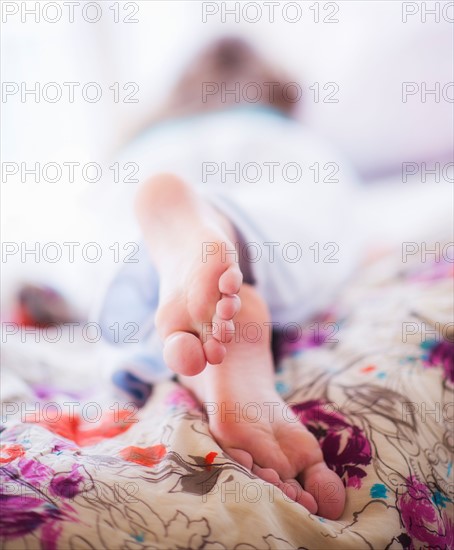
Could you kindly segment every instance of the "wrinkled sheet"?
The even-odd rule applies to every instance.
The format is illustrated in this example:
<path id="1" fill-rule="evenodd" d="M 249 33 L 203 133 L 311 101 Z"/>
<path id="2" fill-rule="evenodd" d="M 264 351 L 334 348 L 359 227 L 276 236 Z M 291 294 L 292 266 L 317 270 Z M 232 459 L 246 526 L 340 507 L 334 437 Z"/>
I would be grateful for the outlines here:
<path id="1" fill-rule="evenodd" d="M 454 548 L 453 418 L 454 347 L 448 336 L 453 280 L 452 262 L 403 262 L 397 255 L 385 257 L 360 271 L 329 312 L 307 327 L 297 342 L 281 344 L 276 383 L 280 393 L 319 440 L 328 465 L 340 474 L 347 488 L 347 504 L 342 518 L 332 522 L 312 514 L 226 456 L 211 436 L 203 412 L 188 392 L 172 381 L 159 384 L 145 407 L 140 410 L 115 400 L 89 364 L 90 358 L 71 349 L 52 348 L 52 357 L 39 358 L 36 346 L 6 346 L 3 364 L 3 430 L 0 460 L 2 481 L 1 546 L 4 550 L 37 549 L 251 549 Z"/>

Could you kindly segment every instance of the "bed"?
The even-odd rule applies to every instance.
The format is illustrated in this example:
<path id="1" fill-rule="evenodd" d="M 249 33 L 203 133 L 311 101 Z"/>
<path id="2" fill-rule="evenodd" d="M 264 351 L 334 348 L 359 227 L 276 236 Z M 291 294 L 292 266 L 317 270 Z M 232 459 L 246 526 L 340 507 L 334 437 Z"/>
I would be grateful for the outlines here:
<path id="1" fill-rule="evenodd" d="M 91 354 L 69 346 L 23 346 L 18 338 L 6 343 L 3 356 L 1 471 L 2 481 L 1 546 L 4 550 L 35 549 L 151 550 L 178 549 L 242 550 L 265 549 L 385 549 L 454 548 L 453 399 L 454 371 L 454 346 L 450 302 L 453 285 L 453 264 L 448 257 L 423 261 L 415 255 L 405 263 L 396 251 L 362 268 L 329 311 L 312 321 L 296 342 L 278 342 L 277 389 L 319 440 L 328 465 L 342 477 L 347 489 L 347 505 L 339 521 L 328 521 L 309 512 L 226 456 L 211 436 L 203 412 L 190 393 L 171 380 L 157 384 L 150 399 L 142 410 L 115 400 L 108 384 L 100 384 Z"/>

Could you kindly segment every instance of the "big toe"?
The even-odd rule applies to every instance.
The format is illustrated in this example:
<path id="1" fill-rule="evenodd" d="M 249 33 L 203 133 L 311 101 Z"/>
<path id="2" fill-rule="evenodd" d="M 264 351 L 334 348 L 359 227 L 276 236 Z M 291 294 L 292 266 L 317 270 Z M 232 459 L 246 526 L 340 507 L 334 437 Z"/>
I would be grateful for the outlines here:
<path id="1" fill-rule="evenodd" d="M 179 374 L 190 376 L 198 374 L 204 370 L 207 362 L 200 339 L 194 335 L 187 332 L 179 331 L 173 333 L 166 338 L 164 342 L 163 356 L 165 362 L 170 369 Z"/>
<path id="2" fill-rule="evenodd" d="M 331 520 L 336 520 L 341 516 L 344 509 L 346 496 L 344 486 L 341 480 L 337 474 L 328 468 L 324 461 L 307 468 L 299 477 L 303 484 L 305 490 L 313 496 L 318 506 L 318 515 Z"/>

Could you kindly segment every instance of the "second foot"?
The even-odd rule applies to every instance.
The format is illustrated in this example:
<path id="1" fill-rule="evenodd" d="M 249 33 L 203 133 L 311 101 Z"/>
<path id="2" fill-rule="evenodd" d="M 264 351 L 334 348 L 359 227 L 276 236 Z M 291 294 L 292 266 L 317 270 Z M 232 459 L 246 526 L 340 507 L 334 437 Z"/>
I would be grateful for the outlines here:
<path id="1" fill-rule="evenodd" d="M 343 511 L 345 503 L 345 487 L 336 473 L 329 469 L 324 461 L 320 447 L 316 439 L 301 423 L 288 405 L 284 403 L 277 393 L 260 396 L 250 388 L 248 401 L 224 401 L 204 404 L 211 432 L 219 444 L 228 455 L 265 481 L 276 486 L 289 498 L 299 503 L 312 513 L 331 519 L 338 519 Z"/>
<path id="2" fill-rule="evenodd" d="M 282 490 L 286 496 L 301 504 L 311 512 L 329 519 L 338 519 L 343 512 L 345 501 L 345 488 L 339 476 L 327 467 L 320 447 L 316 439 L 307 429 L 275 390 L 273 361 L 269 341 L 269 315 L 265 304 L 253 287 L 243 284 L 240 294 L 242 306 L 236 318 L 237 326 L 234 340 L 226 344 L 227 354 L 223 362 L 218 366 L 209 365 L 202 373 L 193 377 L 180 377 L 180 381 L 191 390 L 205 409 L 210 431 L 225 453 L 261 478 Z M 241 329 L 252 322 L 256 325 L 262 337 L 248 340 L 248 331 Z"/>

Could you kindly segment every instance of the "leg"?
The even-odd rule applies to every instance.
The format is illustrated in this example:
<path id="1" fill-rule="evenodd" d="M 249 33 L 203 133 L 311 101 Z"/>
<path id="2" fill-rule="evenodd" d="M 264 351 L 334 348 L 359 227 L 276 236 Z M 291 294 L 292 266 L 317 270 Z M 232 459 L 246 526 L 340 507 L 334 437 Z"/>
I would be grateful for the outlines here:
<path id="1" fill-rule="evenodd" d="M 180 374 L 182 383 L 189 387 L 201 402 L 217 404 L 217 413 L 209 417 L 210 430 L 226 453 L 264 479 L 276 485 L 311 511 L 329 518 L 337 518 L 342 513 L 345 495 L 341 479 L 325 465 L 318 442 L 292 415 L 274 388 L 274 375 L 269 336 L 269 316 L 265 303 L 252 287 L 244 284 L 234 254 L 223 254 L 222 250 L 233 253 L 235 235 L 230 223 L 196 195 L 185 183 L 171 175 L 159 175 L 145 184 L 138 196 L 137 211 L 152 257 L 160 276 L 160 304 L 156 319 L 157 329 L 164 341 L 164 359 L 169 367 Z M 259 421 L 252 422 L 244 413 L 247 403 L 257 404 L 261 413 Z M 258 338 L 249 336 L 244 326 L 252 322 L 258 329 Z M 212 254 L 202 260 L 203 243 L 209 243 Z M 241 411 L 237 415 L 225 414 L 236 407 Z M 337 498 L 327 502 L 334 488 Z M 207 326 L 212 337 L 204 338 Z M 215 331 L 214 326 L 223 326 L 223 330 Z M 240 311 L 240 289 L 243 303 Z M 304 492 L 296 479 L 304 485 Z"/>
<path id="2" fill-rule="evenodd" d="M 344 510 L 345 490 L 339 477 L 327 467 L 316 439 L 298 420 L 276 391 L 274 385 L 274 373 L 269 334 L 269 315 L 265 304 L 253 287 L 243 284 L 240 293 L 242 307 L 235 320 L 236 329 L 234 339 L 226 344 L 227 354 L 222 364 L 218 366 L 209 365 L 202 373 L 193 377 L 180 376 L 180 381 L 191 390 L 207 410 L 215 410 L 209 417 L 210 430 L 225 452 L 263 479 L 279 487 L 289 497 L 305 506 L 309 511 L 336 520 Z"/>

